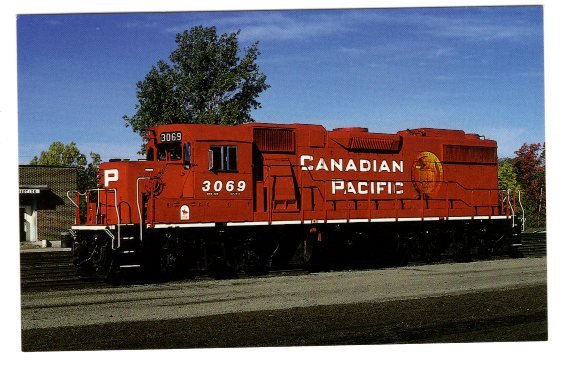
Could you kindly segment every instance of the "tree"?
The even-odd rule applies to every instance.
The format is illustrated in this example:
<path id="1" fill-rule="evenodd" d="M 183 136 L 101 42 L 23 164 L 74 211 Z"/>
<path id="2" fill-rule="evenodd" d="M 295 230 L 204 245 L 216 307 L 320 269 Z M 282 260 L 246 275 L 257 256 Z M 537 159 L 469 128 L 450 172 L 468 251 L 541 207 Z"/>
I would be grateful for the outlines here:
<path id="1" fill-rule="evenodd" d="M 101 163 L 101 156 L 96 153 L 90 152 L 91 162 L 86 165 L 83 169 L 80 169 L 79 176 L 79 189 L 82 190 L 93 189 L 98 187 L 98 183 L 99 167 Z"/>
<path id="2" fill-rule="evenodd" d="M 545 222 L 545 211 L 546 207 L 545 200 L 545 144 L 538 143 L 536 144 L 528 144 L 525 143 L 514 153 L 518 156 L 513 160 L 513 167 L 524 196 L 524 205 L 528 214 L 528 224 L 534 226 L 539 226 Z"/>
<path id="3" fill-rule="evenodd" d="M 257 41 L 245 50 L 243 59 L 238 56 L 238 36 L 240 31 L 227 34 L 218 35 L 215 27 L 206 27 L 198 26 L 176 35 L 177 48 L 169 56 L 171 64 L 161 60 L 152 68 L 143 81 L 137 82 L 137 98 L 136 113 L 132 116 L 123 116 L 127 127 L 131 127 L 144 138 L 146 128 L 156 125 L 175 123 L 197 123 L 234 125 L 252 121 L 251 110 L 262 107 L 257 100 L 260 93 L 269 88 L 265 75 L 261 73 L 256 61 L 259 53 Z"/>
<path id="4" fill-rule="evenodd" d="M 510 190 L 514 192 L 520 189 L 514 169 L 513 164 L 513 159 L 506 158 L 499 161 L 498 168 L 498 189 Z"/>
<path id="5" fill-rule="evenodd" d="M 86 155 L 81 154 L 74 141 L 66 145 L 59 141 L 51 143 L 47 151 L 42 151 L 39 158 L 35 155 L 30 164 L 33 165 L 69 166 L 86 166 L 87 164 Z"/>
<path id="6" fill-rule="evenodd" d="M 90 155 L 91 159 L 91 163 L 87 162 L 86 156 L 82 154 L 74 142 L 65 145 L 58 141 L 51 143 L 47 151 L 42 151 L 39 157 L 35 156 L 30 163 L 30 165 L 65 166 L 78 168 L 78 190 L 84 190 L 98 187 L 97 186 L 98 172 L 98 168 L 101 162 L 101 158 L 99 154 L 91 152 Z"/>

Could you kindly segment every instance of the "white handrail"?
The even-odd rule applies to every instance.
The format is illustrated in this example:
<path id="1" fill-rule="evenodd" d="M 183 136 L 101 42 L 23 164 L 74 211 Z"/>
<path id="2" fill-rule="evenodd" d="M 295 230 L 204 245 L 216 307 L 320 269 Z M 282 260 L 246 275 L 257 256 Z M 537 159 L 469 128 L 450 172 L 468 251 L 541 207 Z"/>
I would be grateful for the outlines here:
<path id="1" fill-rule="evenodd" d="M 525 214 L 523 206 L 521 200 L 521 192 L 522 191 L 518 190 L 518 200 L 522 213 L 521 221 L 522 225 L 522 232 L 524 232 L 525 228 Z"/>
<path id="2" fill-rule="evenodd" d="M 84 193 L 80 193 L 79 191 L 75 190 L 69 190 L 71 191 L 67 191 L 66 195 L 67 197 L 77 209 L 81 209 L 80 208 L 76 203 L 70 196 L 70 193 L 74 192 L 75 193 L 81 196 L 86 194 L 86 192 Z"/>
<path id="3" fill-rule="evenodd" d="M 115 188 L 96 188 L 92 189 L 89 189 L 83 192 L 80 192 L 76 190 L 67 191 L 66 197 L 72 202 L 74 206 L 78 209 L 80 208 L 70 196 L 70 193 L 75 193 L 80 196 L 86 196 L 88 193 L 96 191 L 97 192 L 97 205 L 96 218 L 99 214 L 100 204 L 100 196 L 99 192 L 102 191 L 108 192 L 111 191 L 114 193 L 114 204 L 117 220 L 118 244 L 116 248 L 113 247 L 113 249 L 119 248 L 121 244 L 121 239 L 120 232 L 121 220 L 119 212 L 118 204 L 117 189 Z"/>
<path id="4" fill-rule="evenodd" d="M 507 198 L 508 204 L 510 208 L 512 219 L 512 226 L 514 229 L 515 223 L 515 214 L 514 209 L 511 203 L 510 194 L 511 189 L 507 189 Z"/>
<path id="5" fill-rule="evenodd" d="M 142 213 L 140 205 L 140 203 L 139 182 L 142 180 L 150 180 L 150 177 L 138 177 L 136 181 L 136 199 L 137 209 L 139 217 L 140 237 L 139 241 L 142 241 L 143 237 L 143 222 Z"/>

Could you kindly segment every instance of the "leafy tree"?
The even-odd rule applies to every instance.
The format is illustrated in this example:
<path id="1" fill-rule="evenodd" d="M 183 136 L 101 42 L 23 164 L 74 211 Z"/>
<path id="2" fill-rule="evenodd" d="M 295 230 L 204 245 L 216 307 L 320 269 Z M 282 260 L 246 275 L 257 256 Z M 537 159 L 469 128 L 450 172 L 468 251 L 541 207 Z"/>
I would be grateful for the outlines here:
<path id="1" fill-rule="evenodd" d="M 90 152 L 91 162 L 87 164 L 85 168 L 81 169 L 79 173 L 79 180 L 78 182 L 80 190 L 84 190 L 97 188 L 98 186 L 99 165 L 102 163 L 100 154 Z"/>
<path id="2" fill-rule="evenodd" d="M 51 143 L 47 151 L 42 151 L 39 157 L 35 156 L 29 164 L 34 165 L 68 166 L 86 166 L 87 162 L 85 155 L 81 154 L 79 150 L 74 142 L 65 145 L 64 143 L 58 141 Z"/>
<path id="3" fill-rule="evenodd" d="M 498 188 L 501 189 L 515 191 L 519 190 L 520 188 L 513 165 L 513 159 L 506 158 L 499 161 L 498 170 Z"/>
<path id="4" fill-rule="evenodd" d="M 82 154 L 74 142 L 67 144 L 58 141 L 52 143 L 49 147 L 47 151 L 42 151 L 39 157 L 35 155 L 29 165 L 65 166 L 78 167 L 78 189 L 83 190 L 97 187 L 98 169 L 101 162 L 101 158 L 99 154 L 90 152 L 91 162 L 88 164 L 86 156 Z"/>
<path id="5" fill-rule="evenodd" d="M 545 199 L 545 145 L 540 143 L 534 144 L 528 144 L 524 143 L 515 153 L 517 157 L 513 159 L 513 167 L 523 193 L 524 203 L 527 213 L 527 225 L 535 227 L 539 227 L 545 223 L 545 212 L 546 208 Z"/>
<path id="6" fill-rule="evenodd" d="M 260 93 L 269 88 L 265 76 L 260 70 L 256 62 L 259 53 L 257 41 L 244 51 L 244 57 L 239 57 L 238 36 L 240 31 L 218 35 L 215 27 L 206 27 L 198 26 L 176 35 L 177 48 L 169 55 L 170 63 L 160 60 L 137 86 L 137 98 L 136 113 L 132 116 L 123 116 L 127 127 L 131 127 L 144 138 L 146 128 L 156 125 L 175 123 L 197 123 L 233 125 L 252 121 L 251 110 L 261 108 L 257 99 Z"/>

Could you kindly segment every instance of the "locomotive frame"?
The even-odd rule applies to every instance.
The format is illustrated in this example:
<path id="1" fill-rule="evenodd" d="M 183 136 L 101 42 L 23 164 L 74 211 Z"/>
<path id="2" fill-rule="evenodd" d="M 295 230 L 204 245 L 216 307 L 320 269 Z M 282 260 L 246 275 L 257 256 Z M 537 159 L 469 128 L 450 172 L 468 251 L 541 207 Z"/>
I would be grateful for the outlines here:
<path id="1" fill-rule="evenodd" d="M 109 278 L 123 268 L 142 268 L 156 275 L 169 276 L 204 271 L 227 276 L 242 272 L 263 273 L 272 268 L 305 267 L 311 269 L 328 269 L 370 265 L 404 265 L 413 258 L 431 261 L 441 257 L 461 258 L 484 257 L 506 252 L 517 256 L 523 215 L 519 195 L 497 189 L 497 169 L 496 142 L 458 130 L 427 128 L 400 131 L 395 134 L 372 133 L 364 128 L 344 128 L 328 131 L 320 125 L 251 123 L 238 126 L 180 124 L 152 127 L 147 131 L 146 159 L 139 161 L 112 160 L 101 165 L 99 188 L 88 191 L 69 191 L 69 199 L 77 206 L 76 223 L 71 229 L 74 239 L 74 258 L 81 275 Z"/>

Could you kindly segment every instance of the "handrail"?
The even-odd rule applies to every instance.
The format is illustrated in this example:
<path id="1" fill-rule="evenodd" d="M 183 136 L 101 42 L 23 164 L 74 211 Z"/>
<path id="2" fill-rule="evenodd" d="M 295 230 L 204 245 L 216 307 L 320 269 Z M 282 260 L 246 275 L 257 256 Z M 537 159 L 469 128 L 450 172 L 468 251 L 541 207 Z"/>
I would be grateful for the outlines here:
<path id="1" fill-rule="evenodd" d="M 507 193 L 506 198 L 510 209 L 512 221 L 512 227 L 516 226 L 515 225 L 515 214 L 514 209 L 511 202 L 510 195 L 510 189 L 507 189 Z"/>
<path id="2" fill-rule="evenodd" d="M 500 189 L 494 188 L 466 188 L 459 183 L 454 181 L 441 181 L 445 185 L 455 185 L 461 187 L 462 189 L 471 193 L 470 201 L 474 201 L 474 193 L 479 191 L 491 193 L 496 191 L 500 191 Z M 366 182 L 375 182 L 380 180 L 356 179 L 351 180 L 349 179 L 343 179 L 339 178 L 337 179 L 315 180 L 326 184 L 334 180 L 343 181 Z M 371 196 L 373 200 L 392 200 L 396 201 L 400 195 L 392 194 L 395 197 L 383 198 L 376 198 L 369 189 L 368 192 L 360 196 Z M 463 199 L 456 199 L 471 208 L 478 206 Z M 348 198 L 325 198 L 325 201 L 348 201 Z M 412 197 L 400 198 L 403 200 L 423 200 L 421 194 L 416 197 Z M 446 200 L 447 194 L 446 196 L 433 199 L 427 199 L 430 200 Z M 402 180 L 394 182 L 411 183 L 413 180 Z M 362 198 L 360 199 L 352 199 L 355 200 L 366 200 Z"/>
<path id="3" fill-rule="evenodd" d="M 82 193 L 76 190 L 69 190 L 71 191 L 67 191 L 66 194 L 67 197 L 77 209 L 81 209 L 80 208 L 76 203 L 70 196 L 70 192 L 71 194 L 73 192 L 77 194 L 75 195 L 79 195 L 81 196 L 86 195 L 86 192 Z"/>
<path id="4" fill-rule="evenodd" d="M 275 164 L 274 167 L 287 167 L 292 168 L 297 167 L 301 170 L 295 175 L 300 176 L 300 182 L 303 186 L 303 179 L 305 174 L 309 178 L 312 184 L 322 184 L 323 188 L 318 188 L 320 200 L 324 202 L 324 216 L 327 217 L 328 205 L 331 202 L 345 201 L 347 203 L 346 212 L 346 217 L 349 218 L 351 208 L 347 205 L 351 202 L 368 201 L 368 214 L 371 219 L 374 214 L 372 204 L 373 202 L 378 206 L 379 202 L 388 201 L 394 201 L 395 216 L 398 217 L 398 203 L 404 201 L 421 201 L 423 205 L 425 200 L 442 200 L 447 210 L 446 215 L 448 216 L 451 209 L 451 202 L 458 202 L 468 208 L 473 210 L 472 216 L 477 216 L 480 208 L 486 208 L 490 209 L 489 216 L 496 215 L 495 209 L 501 211 L 502 208 L 500 204 L 505 202 L 506 198 L 502 199 L 498 192 L 503 190 L 496 188 L 473 188 L 462 185 L 459 181 L 438 181 L 446 188 L 452 187 L 460 191 L 456 199 L 451 199 L 447 192 L 437 198 L 426 198 L 420 194 L 417 196 L 410 196 L 393 194 L 390 196 L 381 196 L 375 195 L 369 188 L 367 194 L 351 197 L 346 192 L 345 196 L 339 197 L 328 195 L 328 184 L 335 179 L 331 178 L 324 178 L 308 169 L 297 164 Z M 268 186 L 269 191 L 268 195 L 269 205 L 269 221 L 272 214 L 271 200 L 273 185 L 270 185 L 269 175 L 263 180 L 264 184 Z M 361 182 L 374 182 L 380 180 L 368 179 L 346 179 L 338 178 L 338 180 Z M 482 202 L 478 200 L 480 195 L 484 193 L 489 195 L 482 199 L 491 202 L 487 205 L 482 205 Z M 413 182 L 412 178 L 405 180 L 393 180 L 396 182 L 400 182 L 406 185 Z M 495 206 L 491 201 L 495 192 L 498 202 Z M 508 197 L 508 202 L 514 221 L 514 210 Z M 423 218 L 425 209 L 422 205 L 422 216 Z M 263 165 L 269 169 L 271 165 Z M 378 211 L 377 207 L 374 211 Z"/>
<path id="5" fill-rule="evenodd" d="M 522 213 L 521 221 L 522 225 L 522 232 L 524 232 L 525 228 L 525 213 L 521 200 L 521 191 L 519 190 L 517 191 L 518 195 L 518 200 Z"/>
<path id="6" fill-rule="evenodd" d="M 138 177 L 136 181 L 136 200 L 138 215 L 139 215 L 140 239 L 138 240 L 142 241 L 143 239 L 143 222 L 142 213 L 140 205 L 140 203 L 139 182 L 142 180 L 150 180 L 150 177 Z"/>
<path id="7" fill-rule="evenodd" d="M 115 188 L 96 188 L 92 189 L 88 189 L 82 192 L 75 190 L 67 191 L 67 197 L 73 204 L 77 209 L 81 208 L 70 198 L 70 193 L 75 193 L 79 196 L 86 196 L 87 202 L 91 192 L 97 192 L 97 206 L 96 217 L 97 219 L 99 214 L 100 208 L 100 191 L 104 191 L 107 195 L 111 190 L 114 194 L 114 206 L 116 214 L 117 221 L 117 225 L 118 239 L 116 248 L 114 245 L 114 238 L 112 238 L 112 249 L 114 250 L 120 248 L 121 244 L 120 228 L 121 226 L 121 219 L 118 206 L 117 189 Z"/>

